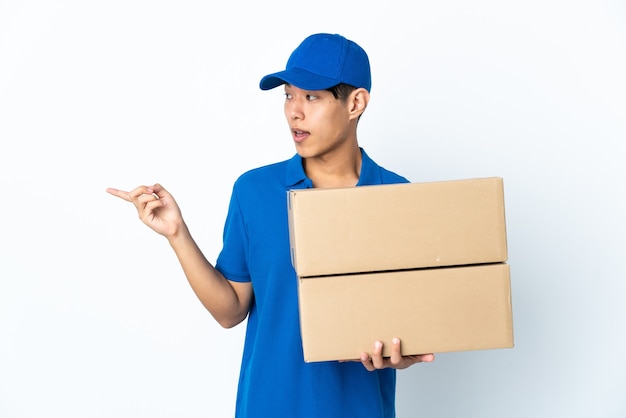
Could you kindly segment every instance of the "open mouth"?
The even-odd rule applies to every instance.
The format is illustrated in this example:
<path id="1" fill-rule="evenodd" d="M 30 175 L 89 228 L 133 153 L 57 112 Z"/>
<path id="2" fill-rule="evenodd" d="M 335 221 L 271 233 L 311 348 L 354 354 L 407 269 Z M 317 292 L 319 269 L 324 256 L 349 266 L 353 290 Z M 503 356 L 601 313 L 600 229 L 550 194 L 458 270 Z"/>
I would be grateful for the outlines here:
<path id="1" fill-rule="evenodd" d="M 296 142 L 300 142 L 307 138 L 309 135 L 309 133 L 308 132 L 296 129 L 292 130 L 292 131 L 294 139 Z"/>

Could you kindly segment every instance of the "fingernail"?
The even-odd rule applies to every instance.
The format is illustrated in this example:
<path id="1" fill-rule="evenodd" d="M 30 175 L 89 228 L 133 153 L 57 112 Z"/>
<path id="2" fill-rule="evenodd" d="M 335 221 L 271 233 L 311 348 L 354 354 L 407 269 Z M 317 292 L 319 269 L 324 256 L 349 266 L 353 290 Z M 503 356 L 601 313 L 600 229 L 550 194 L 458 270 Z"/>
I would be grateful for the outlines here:
<path id="1" fill-rule="evenodd" d="M 375 344 L 375 348 L 378 349 L 382 347 L 382 343 L 380 341 L 376 341 Z"/>
<path id="2" fill-rule="evenodd" d="M 400 340 L 397 338 L 393 338 L 392 343 L 395 344 L 399 344 Z"/>

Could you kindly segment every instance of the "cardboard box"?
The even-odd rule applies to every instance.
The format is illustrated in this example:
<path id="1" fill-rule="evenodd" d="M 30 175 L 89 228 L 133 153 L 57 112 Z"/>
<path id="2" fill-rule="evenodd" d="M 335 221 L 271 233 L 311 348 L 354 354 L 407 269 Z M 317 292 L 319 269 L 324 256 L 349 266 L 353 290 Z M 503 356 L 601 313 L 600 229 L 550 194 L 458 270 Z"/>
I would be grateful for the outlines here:
<path id="1" fill-rule="evenodd" d="M 292 261 L 298 275 L 302 277 L 473 264 L 503 262 L 507 260 L 507 251 L 502 178 L 493 178 L 354 187 L 350 188 L 290 190 L 288 194 L 288 206 Z"/>
<path id="2" fill-rule="evenodd" d="M 513 347 L 513 333 L 509 265 L 505 263 L 483 265 L 426 269 L 306 278 L 299 278 L 300 319 L 305 362 L 355 359 L 363 352 L 371 353 L 375 340 L 381 340 L 384 344 L 383 355 L 390 356 L 389 346 L 393 337 L 401 338 L 403 355 Z"/>

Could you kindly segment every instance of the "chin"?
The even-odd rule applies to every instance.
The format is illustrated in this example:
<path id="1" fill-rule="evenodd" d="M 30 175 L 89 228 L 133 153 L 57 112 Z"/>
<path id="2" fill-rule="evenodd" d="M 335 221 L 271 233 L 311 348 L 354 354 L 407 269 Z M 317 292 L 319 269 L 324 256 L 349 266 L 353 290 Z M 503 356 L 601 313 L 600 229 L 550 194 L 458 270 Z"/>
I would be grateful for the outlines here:
<path id="1" fill-rule="evenodd" d="M 306 146 L 305 146 L 301 143 L 295 143 L 295 149 L 298 155 L 303 158 L 309 158 L 314 155 L 310 150 L 308 150 Z"/>

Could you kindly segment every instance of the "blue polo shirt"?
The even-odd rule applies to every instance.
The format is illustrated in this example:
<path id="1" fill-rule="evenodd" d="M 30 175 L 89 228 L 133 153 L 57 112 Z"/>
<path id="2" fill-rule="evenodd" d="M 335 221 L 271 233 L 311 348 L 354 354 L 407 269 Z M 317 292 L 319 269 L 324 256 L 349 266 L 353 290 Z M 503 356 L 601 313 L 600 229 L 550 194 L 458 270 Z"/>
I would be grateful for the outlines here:
<path id="1" fill-rule="evenodd" d="M 224 244 L 215 266 L 230 281 L 253 283 L 254 299 L 249 313 L 240 373 L 235 417 L 242 418 L 323 418 L 389 418 L 395 416 L 395 395 L 396 371 L 391 369 L 368 372 L 360 362 L 304 362 L 299 322 L 296 274 L 291 263 L 287 211 L 287 190 L 313 187 L 310 179 L 305 176 L 300 155 L 296 155 L 288 160 L 248 171 L 239 177 L 234 185 L 224 230 Z M 362 165 L 358 186 L 409 182 L 405 178 L 379 166 L 362 150 Z"/>

